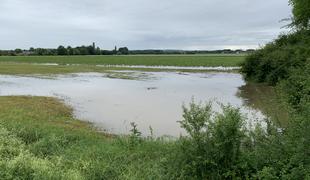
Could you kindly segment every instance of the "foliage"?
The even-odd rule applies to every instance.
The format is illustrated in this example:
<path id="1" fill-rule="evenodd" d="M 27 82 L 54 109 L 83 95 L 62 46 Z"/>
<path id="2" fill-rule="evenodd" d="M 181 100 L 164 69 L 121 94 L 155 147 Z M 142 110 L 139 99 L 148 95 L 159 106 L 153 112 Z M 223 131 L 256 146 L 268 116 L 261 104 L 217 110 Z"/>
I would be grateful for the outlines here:
<path id="1" fill-rule="evenodd" d="M 129 49 L 126 47 L 122 47 L 120 48 L 119 48 L 118 52 L 120 53 L 118 54 L 124 55 L 128 55 L 129 53 Z"/>
<path id="2" fill-rule="evenodd" d="M 273 85 L 277 84 L 280 81 L 289 77 L 292 69 L 303 67 L 307 63 L 310 56 L 310 30 L 303 30 L 298 32 L 285 35 L 282 35 L 277 39 L 275 41 L 268 44 L 263 48 L 248 56 L 242 66 L 242 71 L 245 75 L 248 80 L 253 80 L 259 82 L 266 82 Z"/>
<path id="3" fill-rule="evenodd" d="M 175 160 L 178 162 L 174 165 L 177 173 L 175 178 L 186 179 L 192 178 L 197 179 L 211 179 L 232 178 L 241 175 L 238 169 L 238 164 L 241 157 L 240 149 L 242 139 L 245 135 L 243 128 L 243 119 L 238 109 L 235 109 L 229 106 L 223 107 L 223 113 L 217 114 L 213 116 L 211 103 L 205 104 L 207 105 L 195 104 L 193 101 L 188 108 L 183 107 L 184 112 L 182 121 L 180 121 L 181 126 L 186 130 L 189 136 L 181 137 L 179 144 L 179 151 Z"/>
<path id="4" fill-rule="evenodd" d="M 247 58 L 242 67 L 242 71 L 245 75 L 247 79 L 270 84 L 275 85 L 279 93 L 284 104 L 288 107 L 289 113 L 289 121 L 287 126 L 281 129 L 273 127 L 269 129 L 267 134 L 263 133 L 255 133 L 254 136 L 260 135 L 261 138 L 256 138 L 256 144 L 252 146 L 251 155 L 256 162 L 258 172 L 255 176 L 258 178 L 275 179 L 309 179 L 310 175 L 310 135 L 309 131 L 310 125 L 310 55 L 310 50 L 309 9 L 310 1 L 304 0 L 293 0 L 289 2 L 293 5 L 293 24 L 296 30 L 286 35 L 282 35 L 277 39 L 251 55 Z"/>
<path id="5" fill-rule="evenodd" d="M 299 29 L 309 29 L 310 27 L 310 1 L 308 0 L 290 0 L 290 4 L 292 5 L 293 9 L 293 25 Z"/>
<path id="6" fill-rule="evenodd" d="M 59 46 L 57 49 L 57 55 L 67 55 L 68 53 L 67 49 L 63 46 Z"/>
<path id="7" fill-rule="evenodd" d="M 185 55 L 183 54 L 193 55 L 198 54 L 203 55 L 207 54 L 211 55 L 215 55 L 219 54 L 224 55 L 245 55 L 249 53 L 256 51 L 252 49 L 243 50 L 241 49 L 233 50 L 229 49 L 217 50 L 191 50 L 193 51 L 187 50 L 155 50 L 151 49 L 147 50 L 130 50 L 126 47 L 122 47 L 117 49 L 116 45 L 114 50 L 103 50 L 93 44 L 92 46 L 82 46 L 74 47 L 68 46 L 67 48 L 61 45 L 56 49 L 35 48 L 31 48 L 28 50 L 17 49 L 13 50 L 0 50 L 0 56 L 54 56 L 61 55 L 59 56 L 85 55 L 140 55 Z"/>
<path id="8" fill-rule="evenodd" d="M 129 148 L 134 148 L 142 142 L 142 136 L 141 138 L 142 133 L 138 130 L 137 125 L 137 123 L 136 125 L 133 121 L 130 125 L 131 125 L 132 129 L 130 130 L 131 134 L 129 137 Z"/>

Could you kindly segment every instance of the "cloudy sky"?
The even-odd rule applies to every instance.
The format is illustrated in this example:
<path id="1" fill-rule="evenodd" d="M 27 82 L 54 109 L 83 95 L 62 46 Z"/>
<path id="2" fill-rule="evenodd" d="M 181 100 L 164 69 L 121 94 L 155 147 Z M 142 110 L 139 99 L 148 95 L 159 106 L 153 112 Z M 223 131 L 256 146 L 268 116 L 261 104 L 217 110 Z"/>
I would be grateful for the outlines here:
<path id="1" fill-rule="evenodd" d="M 286 24 L 279 21 L 290 16 L 290 9 L 287 0 L 270 0 L 266 1 L 260 0 L 0 0 L 0 49 L 10 49 L 36 47 L 53 48 L 61 44 L 67 46 L 87 45 L 94 42 L 103 49 L 111 49 L 115 46 L 127 46 L 131 49 L 193 49 L 254 48 L 271 40 L 286 29 L 280 29 Z"/>

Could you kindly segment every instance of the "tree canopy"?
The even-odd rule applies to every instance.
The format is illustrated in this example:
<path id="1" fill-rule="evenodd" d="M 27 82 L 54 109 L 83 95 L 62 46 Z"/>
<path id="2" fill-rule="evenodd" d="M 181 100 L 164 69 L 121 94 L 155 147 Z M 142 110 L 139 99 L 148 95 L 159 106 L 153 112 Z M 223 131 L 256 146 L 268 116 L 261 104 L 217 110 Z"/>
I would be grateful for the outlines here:
<path id="1" fill-rule="evenodd" d="M 293 12 L 293 25 L 299 29 L 309 29 L 310 27 L 310 1 L 308 0 L 289 0 L 290 3 L 293 7 L 292 14 Z"/>

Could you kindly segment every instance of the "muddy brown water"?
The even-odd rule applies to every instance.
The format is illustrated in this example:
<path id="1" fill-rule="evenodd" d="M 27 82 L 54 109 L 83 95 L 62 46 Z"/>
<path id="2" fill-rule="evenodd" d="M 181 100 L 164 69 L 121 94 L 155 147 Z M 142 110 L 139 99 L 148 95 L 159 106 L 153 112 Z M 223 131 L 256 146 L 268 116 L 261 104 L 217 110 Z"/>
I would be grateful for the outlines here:
<path id="1" fill-rule="evenodd" d="M 166 135 L 173 136 L 177 136 L 184 133 L 177 122 L 182 119 L 182 104 L 188 104 L 193 98 L 198 102 L 203 102 L 214 101 L 213 108 L 215 111 L 219 111 L 220 103 L 225 104 L 230 104 L 241 109 L 250 124 L 260 121 L 265 117 L 260 110 L 247 105 L 242 97 L 238 94 L 240 88 L 246 84 L 241 75 L 237 73 L 214 72 L 202 73 L 153 72 L 145 72 L 123 71 L 124 72 L 98 73 L 81 73 L 48 77 L 37 76 L 31 77 L 0 75 L 0 96 L 17 95 L 48 96 L 55 97 L 62 99 L 69 105 L 73 107 L 75 116 L 82 120 L 92 122 L 96 126 L 110 133 L 123 134 L 129 133 L 130 127 L 130 122 L 135 122 L 138 126 L 139 130 L 145 135 L 150 134 L 149 127 L 152 127 L 156 136 L 161 136 Z"/>

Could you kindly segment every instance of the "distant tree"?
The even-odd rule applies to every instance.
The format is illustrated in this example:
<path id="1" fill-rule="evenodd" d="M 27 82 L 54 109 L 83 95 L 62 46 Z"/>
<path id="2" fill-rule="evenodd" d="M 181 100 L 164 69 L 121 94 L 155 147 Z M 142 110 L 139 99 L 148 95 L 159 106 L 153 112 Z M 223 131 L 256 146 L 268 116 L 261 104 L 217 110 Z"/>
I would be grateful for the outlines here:
<path id="1" fill-rule="evenodd" d="M 38 48 L 34 50 L 34 54 L 37 55 L 47 55 L 47 50 L 42 48 Z"/>
<path id="2" fill-rule="evenodd" d="M 57 50 L 55 49 L 51 49 L 48 51 L 49 55 L 57 55 Z"/>
<path id="3" fill-rule="evenodd" d="M 123 47 L 119 48 L 118 52 L 121 54 L 125 55 L 129 54 L 129 49 L 126 47 Z"/>
<path id="4" fill-rule="evenodd" d="M 114 51 L 105 50 L 101 50 L 101 55 L 113 55 L 114 53 Z"/>
<path id="5" fill-rule="evenodd" d="M 21 54 L 23 51 L 20 49 L 15 49 L 15 53 L 17 54 Z"/>
<path id="6" fill-rule="evenodd" d="M 73 48 L 70 46 L 68 46 L 67 49 L 67 54 L 69 55 L 73 55 L 74 51 L 73 53 Z"/>
<path id="7" fill-rule="evenodd" d="M 95 51 L 96 56 L 97 55 L 100 55 L 101 53 L 101 51 L 99 47 L 97 47 Z"/>
<path id="8" fill-rule="evenodd" d="M 67 55 L 67 49 L 63 46 L 59 46 L 57 49 L 57 55 Z"/>
<path id="9" fill-rule="evenodd" d="M 73 55 L 81 55 L 81 53 L 79 49 L 78 48 L 74 48 L 73 51 Z"/>
<path id="10" fill-rule="evenodd" d="M 87 47 L 85 46 L 80 46 L 82 47 L 78 47 L 76 48 L 80 51 L 80 55 L 89 55 L 89 52 Z"/>
<path id="11" fill-rule="evenodd" d="M 117 47 L 116 45 L 113 51 L 113 54 L 117 54 L 118 50 L 117 52 Z"/>
<path id="12" fill-rule="evenodd" d="M 93 46 L 88 46 L 86 47 L 87 49 L 87 53 L 88 51 L 87 55 L 95 55 L 95 48 L 94 50 Z"/>

